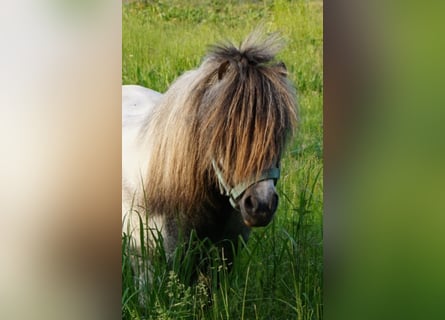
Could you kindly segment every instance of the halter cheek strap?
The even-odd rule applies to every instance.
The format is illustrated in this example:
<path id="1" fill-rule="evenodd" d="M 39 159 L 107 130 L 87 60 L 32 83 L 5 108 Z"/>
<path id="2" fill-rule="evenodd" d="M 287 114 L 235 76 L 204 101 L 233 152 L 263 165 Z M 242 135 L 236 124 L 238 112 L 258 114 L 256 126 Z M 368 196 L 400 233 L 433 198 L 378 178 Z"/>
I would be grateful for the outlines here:
<path id="1" fill-rule="evenodd" d="M 215 161 L 216 160 L 212 160 L 212 165 L 214 169 L 218 179 L 221 194 L 229 197 L 229 200 L 233 208 L 237 209 L 237 202 L 240 197 L 248 188 L 254 184 L 264 180 L 273 179 L 275 184 L 280 177 L 280 169 L 277 167 L 272 167 L 263 171 L 259 177 L 250 179 L 242 182 L 232 187 L 226 182 L 222 174 L 222 172 Z"/>

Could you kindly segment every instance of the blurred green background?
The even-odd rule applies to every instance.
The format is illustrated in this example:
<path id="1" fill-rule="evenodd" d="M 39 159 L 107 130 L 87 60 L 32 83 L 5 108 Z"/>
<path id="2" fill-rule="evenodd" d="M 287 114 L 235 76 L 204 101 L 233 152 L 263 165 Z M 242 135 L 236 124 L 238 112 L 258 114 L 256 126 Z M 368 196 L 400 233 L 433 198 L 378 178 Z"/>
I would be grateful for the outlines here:
<path id="1" fill-rule="evenodd" d="M 444 51 L 445 45 L 443 15 L 445 7 L 443 2 L 425 1 L 356 3 L 352 1 L 339 1 L 325 6 L 325 173 L 325 218 L 324 222 L 325 264 L 325 314 L 327 319 L 443 319 L 445 315 L 443 304 L 445 300 L 445 257 L 444 253 L 445 209 L 444 165 L 445 161 L 445 104 L 443 92 Z"/>

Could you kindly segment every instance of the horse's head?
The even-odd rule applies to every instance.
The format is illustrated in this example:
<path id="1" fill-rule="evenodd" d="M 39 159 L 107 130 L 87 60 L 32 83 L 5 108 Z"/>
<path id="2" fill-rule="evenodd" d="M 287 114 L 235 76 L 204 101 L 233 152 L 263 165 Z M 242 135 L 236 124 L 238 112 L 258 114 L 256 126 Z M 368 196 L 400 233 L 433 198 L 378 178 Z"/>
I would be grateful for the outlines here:
<path id="1" fill-rule="evenodd" d="M 199 106 L 198 118 L 200 147 L 205 155 L 202 163 L 208 167 L 208 159 L 210 159 L 220 187 L 221 193 L 229 197 L 231 205 L 240 211 L 245 224 L 250 227 L 265 226 L 272 220 L 278 204 L 278 196 L 275 188 L 280 172 L 278 164 L 286 143 L 294 131 L 297 118 L 296 109 L 295 92 L 287 76 L 287 70 L 284 63 L 275 60 L 275 56 L 281 47 L 281 40 L 276 34 L 263 39 L 259 33 L 254 32 L 238 48 L 230 44 L 225 44 L 214 46 L 201 68 L 201 72 L 206 75 L 197 89 L 194 104 Z"/>

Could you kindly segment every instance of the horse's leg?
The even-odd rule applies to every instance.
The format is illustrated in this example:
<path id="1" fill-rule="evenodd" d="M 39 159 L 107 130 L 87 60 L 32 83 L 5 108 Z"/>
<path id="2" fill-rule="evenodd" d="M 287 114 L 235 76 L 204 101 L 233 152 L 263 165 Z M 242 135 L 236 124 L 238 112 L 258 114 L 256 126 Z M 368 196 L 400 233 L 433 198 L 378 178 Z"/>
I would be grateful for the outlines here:
<path id="1" fill-rule="evenodd" d="M 139 213 L 134 210 L 128 211 L 124 224 L 124 231 L 128 237 L 127 254 L 129 258 L 132 271 L 135 288 L 139 291 L 139 303 L 144 306 L 145 300 L 146 292 L 151 286 L 153 280 L 154 264 L 153 260 L 157 260 L 157 256 L 162 253 L 158 246 L 166 236 L 164 225 L 164 220 L 161 216 L 154 217 L 148 216 L 144 213 Z"/>

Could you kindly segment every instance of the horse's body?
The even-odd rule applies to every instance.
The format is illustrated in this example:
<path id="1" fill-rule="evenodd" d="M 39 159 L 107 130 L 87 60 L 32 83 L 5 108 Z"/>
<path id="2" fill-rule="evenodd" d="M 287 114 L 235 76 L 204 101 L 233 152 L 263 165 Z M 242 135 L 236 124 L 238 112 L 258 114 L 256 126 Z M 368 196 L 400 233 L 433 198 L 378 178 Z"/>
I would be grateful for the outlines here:
<path id="1" fill-rule="evenodd" d="M 286 78 L 287 71 L 282 63 L 271 64 L 279 47 L 274 36 L 260 42 L 258 35 L 252 34 L 238 49 L 230 45 L 215 47 L 198 69 L 186 72 L 163 94 L 138 86 L 123 86 L 123 164 L 122 197 L 123 231 L 131 235 L 136 247 L 140 245 L 140 221 L 147 222 L 148 238 L 161 232 L 166 253 L 172 254 L 181 237 L 188 237 L 194 229 L 199 239 L 207 238 L 214 243 L 229 240 L 236 242 L 240 235 L 247 240 L 251 227 L 268 225 L 277 207 L 278 197 L 275 189 L 279 162 L 286 140 L 293 130 L 296 118 L 294 93 Z"/>

